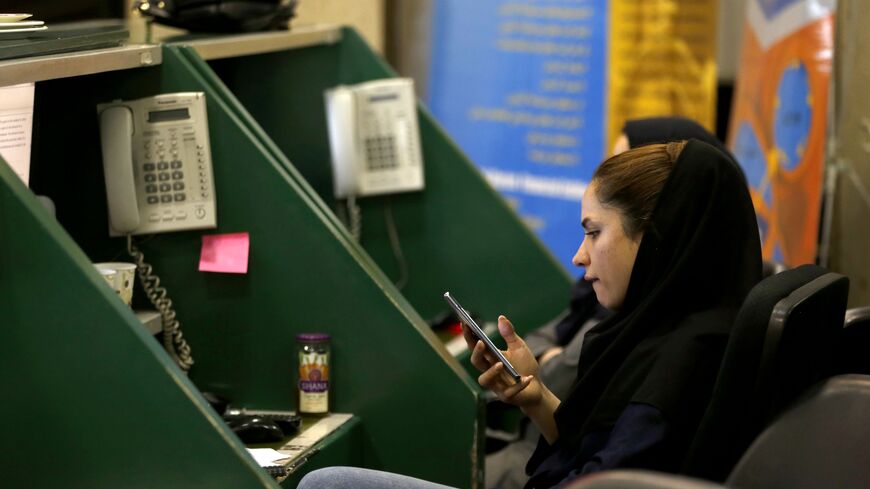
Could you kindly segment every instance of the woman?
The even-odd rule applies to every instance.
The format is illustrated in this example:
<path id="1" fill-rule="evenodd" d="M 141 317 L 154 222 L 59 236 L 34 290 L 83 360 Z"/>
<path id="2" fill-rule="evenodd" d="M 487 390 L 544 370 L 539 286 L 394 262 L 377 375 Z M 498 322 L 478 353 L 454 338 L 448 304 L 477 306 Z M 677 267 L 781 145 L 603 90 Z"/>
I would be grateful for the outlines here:
<path id="1" fill-rule="evenodd" d="M 523 338 L 529 348 L 535 355 L 540 366 L 538 376 L 543 383 L 560 398 L 566 396 L 571 389 L 576 373 L 585 334 L 600 321 L 610 315 L 609 311 L 599 304 L 591 284 L 581 278 L 571 287 L 569 308 L 554 321 L 531 332 Z M 695 121 L 680 117 L 655 117 L 627 120 L 613 149 L 613 155 L 648 144 L 670 142 L 694 138 L 708 143 L 731 156 L 723 144 L 711 133 Z M 496 452 L 487 454 L 485 462 L 485 487 L 489 489 L 521 489 L 529 479 L 525 471 L 525 464 L 535 450 L 540 433 L 526 418 L 520 422 L 520 436 Z M 504 410 L 497 404 L 490 404 L 488 410 Z"/>
<path id="2" fill-rule="evenodd" d="M 544 434 L 527 466 L 529 488 L 552 487 L 587 473 L 616 468 L 644 468 L 667 471 L 678 471 L 709 398 L 733 318 L 748 291 L 761 277 L 760 247 L 754 212 L 742 175 L 733 160 L 706 143 L 694 140 L 684 143 L 655 144 L 634 149 L 608 159 L 597 170 L 583 199 L 581 222 L 586 234 L 573 262 L 586 268 L 585 280 L 590 281 L 601 304 L 616 312 L 587 333 L 574 385 L 564 400 L 553 394 L 538 378 L 538 362 L 506 318 L 499 317 L 499 330 L 507 344 L 506 356 L 523 375 L 521 382 L 515 384 L 498 363 L 466 332 L 474 365 L 483 372 L 478 381 L 498 394 L 503 401 L 518 405 Z M 300 488 L 439 487 L 427 482 L 380 472 L 349 468 L 314 471 L 301 482 Z"/>

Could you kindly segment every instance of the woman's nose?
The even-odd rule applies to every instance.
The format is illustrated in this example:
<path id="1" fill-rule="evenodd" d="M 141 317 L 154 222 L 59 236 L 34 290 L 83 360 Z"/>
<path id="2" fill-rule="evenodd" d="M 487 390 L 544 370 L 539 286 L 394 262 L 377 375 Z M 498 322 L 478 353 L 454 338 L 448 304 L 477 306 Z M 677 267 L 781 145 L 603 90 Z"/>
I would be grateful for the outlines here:
<path id="1" fill-rule="evenodd" d="M 585 248 L 585 238 L 579 247 L 572 260 L 573 264 L 578 267 L 587 267 L 589 263 L 589 257 L 587 252 Z"/>

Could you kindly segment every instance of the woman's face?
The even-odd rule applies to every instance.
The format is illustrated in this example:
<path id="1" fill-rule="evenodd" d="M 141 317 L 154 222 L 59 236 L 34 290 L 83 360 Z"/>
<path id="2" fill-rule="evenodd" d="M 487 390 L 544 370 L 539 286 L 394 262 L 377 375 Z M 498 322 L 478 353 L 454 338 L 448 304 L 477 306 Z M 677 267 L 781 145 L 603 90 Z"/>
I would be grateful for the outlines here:
<path id="1" fill-rule="evenodd" d="M 591 282 L 599 303 L 610 310 L 618 310 L 623 304 L 642 235 L 632 238 L 626 234 L 622 224 L 622 213 L 614 208 L 603 206 L 598 199 L 596 192 L 596 186 L 594 182 L 587 189 L 582 200 L 581 222 L 585 232 L 585 236 L 573 259 L 574 266 L 585 267 L 584 279 Z"/>
<path id="2" fill-rule="evenodd" d="M 624 152 L 629 150 L 631 148 L 627 133 L 622 132 L 619 136 L 615 142 L 612 151 L 612 155 L 617 155 Z"/>

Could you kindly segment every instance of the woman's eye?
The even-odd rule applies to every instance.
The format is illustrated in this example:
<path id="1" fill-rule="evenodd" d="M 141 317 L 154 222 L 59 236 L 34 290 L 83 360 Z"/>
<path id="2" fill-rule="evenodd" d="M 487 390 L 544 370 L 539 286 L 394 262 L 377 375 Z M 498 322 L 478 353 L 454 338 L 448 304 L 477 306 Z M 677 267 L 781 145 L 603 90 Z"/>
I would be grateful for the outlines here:
<path id="1" fill-rule="evenodd" d="M 590 231 L 585 231 L 584 235 L 585 234 L 587 236 L 594 237 L 598 235 L 600 231 L 596 230 L 588 230 Z"/>

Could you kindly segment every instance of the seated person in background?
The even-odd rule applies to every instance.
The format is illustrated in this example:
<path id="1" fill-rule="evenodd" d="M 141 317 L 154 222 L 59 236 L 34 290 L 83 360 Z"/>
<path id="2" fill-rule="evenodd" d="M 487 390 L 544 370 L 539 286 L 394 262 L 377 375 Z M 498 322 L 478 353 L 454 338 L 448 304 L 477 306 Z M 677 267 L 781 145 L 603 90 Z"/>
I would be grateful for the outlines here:
<path id="1" fill-rule="evenodd" d="M 638 468 L 674 472 L 679 471 L 699 421 L 707 405 L 734 317 L 747 293 L 761 278 L 761 254 L 755 214 L 743 176 L 733 160 L 709 144 L 694 141 L 644 146 L 607 159 L 597 170 L 583 198 L 581 222 L 586 234 L 573 262 L 584 268 L 599 302 L 614 313 L 587 332 L 573 385 L 567 395 L 558 397 L 539 378 L 539 363 L 505 316 L 499 317 L 498 328 L 508 347 L 504 354 L 523 376 L 518 384 L 466 329 L 472 363 L 483 372 L 478 379 L 481 386 L 493 390 L 501 400 L 519 406 L 544 435 L 527 465 L 529 488 L 554 487 L 587 473 L 618 468 Z M 433 488 L 444 486 L 404 476 L 365 469 L 347 467 L 323 469 L 309 473 L 298 486 L 303 489 L 408 487 Z"/>
<path id="2" fill-rule="evenodd" d="M 528 347 L 537 359 L 540 366 L 539 377 L 555 395 L 561 398 L 568 393 L 574 380 L 585 333 L 611 313 L 598 303 L 590 283 L 581 278 L 571 287 L 569 308 L 555 320 L 529 333 L 524 339 Z M 716 137 L 695 121 L 679 117 L 655 117 L 627 121 L 613 148 L 614 155 L 651 143 L 664 143 L 695 138 L 715 146 L 730 157 L 730 153 Z M 528 479 L 524 469 L 525 464 L 535 449 L 540 433 L 526 418 L 521 422 L 519 438 L 486 457 L 485 484 L 486 489 L 521 489 Z"/>

